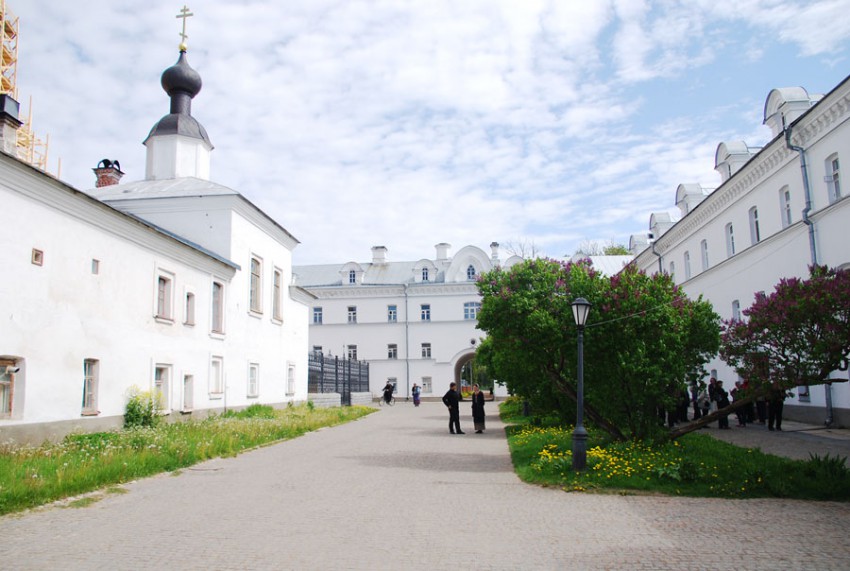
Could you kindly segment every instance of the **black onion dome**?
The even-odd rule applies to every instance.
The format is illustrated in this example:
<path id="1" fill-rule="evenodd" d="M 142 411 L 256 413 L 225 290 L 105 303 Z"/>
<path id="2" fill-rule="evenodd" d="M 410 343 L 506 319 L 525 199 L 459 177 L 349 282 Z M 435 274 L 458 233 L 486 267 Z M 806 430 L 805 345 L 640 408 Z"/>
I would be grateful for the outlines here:
<path id="1" fill-rule="evenodd" d="M 199 92 L 202 86 L 202 81 L 199 73 L 190 66 L 186 60 L 186 53 L 181 51 L 179 58 L 176 64 L 166 69 L 161 76 L 161 83 L 163 88 L 169 96 L 173 96 L 175 93 L 180 92 L 188 94 L 190 98 L 194 98 Z"/>

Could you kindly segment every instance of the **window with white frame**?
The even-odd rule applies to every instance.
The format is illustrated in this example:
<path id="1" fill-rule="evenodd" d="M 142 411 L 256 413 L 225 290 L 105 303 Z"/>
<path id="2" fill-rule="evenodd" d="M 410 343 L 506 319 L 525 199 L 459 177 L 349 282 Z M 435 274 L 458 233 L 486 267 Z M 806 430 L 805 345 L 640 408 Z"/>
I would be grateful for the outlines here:
<path id="1" fill-rule="evenodd" d="M 224 319 L 224 287 L 223 283 L 213 280 L 212 287 L 211 329 L 213 333 L 224 333 L 223 321 Z"/>
<path id="2" fill-rule="evenodd" d="M 826 175 L 825 179 L 828 186 L 830 203 L 834 202 L 841 198 L 840 171 L 839 159 L 837 155 L 831 155 L 826 162 Z"/>
<path id="3" fill-rule="evenodd" d="M 276 268 L 273 272 L 272 295 L 273 295 L 272 302 L 272 316 L 274 320 L 282 321 L 282 274 L 281 270 Z"/>
<path id="4" fill-rule="evenodd" d="M 323 320 L 323 307 L 313 307 L 313 324 L 322 324 Z"/>
<path id="5" fill-rule="evenodd" d="M 424 358 L 431 358 L 432 354 L 431 347 L 431 343 L 422 343 L 421 346 L 421 357 Z"/>
<path id="6" fill-rule="evenodd" d="M 154 370 L 154 395 L 159 405 L 161 410 L 166 411 L 170 409 L 170 390 L 169 386 L 171 365 L 157 364 Z"/>
<path id="7" fill-rule="evenodd" d="M 191 292 L 186 292 L 185 298 L 184 313 L 184 325 L 193 326 L 195 323 L 195 294 Z"/>
<path id="8" fill-rule="evenodd" d="M 347 353 L 347 358 L 351 360 L 356 360 L 358 359 L 357 352 L 357 345 L 347 345 L 346 349 Z"/>
<path id="9" fill-rule="evenodd" d="M 250 276 L 249 308 L 253 312 L 262 313 L 262 261 L 257 257 L 252 257 L 250 264 L 251 271 Z"/>
<path id="10" fill-rule="evenodd" d="M 429 270 L 427 267 L 423 268 L 422 267 L 421 276 L 423 282 L 428 282 L 429 280 Z"/>
<path id="11" fill-rule="evenodd" d="M 430 304 L 421 304 L 420 309 L 421 321 L 431 321 L 431 308 Z"/>
<path id="12" fill-rule="evenodd" d="M 481 306 L 480 302 L 464 302 L 464 320 L 473 320 L 477 319 L 477 315 L 480 310 Z"/>
<path id="13" fill-rule="evenodd" d="M 387 349 L 388 359 L 397 359 L 398 357 L 398 349 L 397 344 L 388 344 Z"/>
<path id="14" fill-rule="evenodd" d="M 83 388 L 82 411 L 82 415 L 94 415 L 98 414 L 98 405 L 97 401 L 98 391 L 98 360 L 92 359 L 85 359 L 83 365 Z"/>
<path id="15" fill-rule="evenodd" d="M 790 189 L 786 186 L 780 189 L 780 199 L 781 213 L 782 227 L 785 228 L 791 225 L 793 221 L 791 206 L 791 196 Z"/>
<path id="16" fill-rule="evenodd" d="M 210 363 L 210 369 L 209 392 L 211 396 L 219 396 L 223 393 L 224 385 L 224 380 L 223 357 L 213 356 Z"/>
<path id="17" fill-rule="evenodd" d="M 160 319 L 169 320 L 173 319 L 172 309 L 173 283 L 173 275 L 162 272 L 158 272 L 156 286 L 157 290 L 156 305 L 156 311 L 155 316 Z"/>
<path id="18" fill-rule="evenodd" d="M 432 377 L 422 377 L 421 379 L 422 389 L 422 393 L 432 393 Z"/>
<path id="19" fill-rule="evenodd" d="M 255 363 L 249 363 L 248 372 L 247 393 L 247 397 L 254 398 L 258 396 L 259 392 L 259 364 Z"/>
<path id="20" fill-rule="evenodd" d="M 735 245 L 734 232 L 733 225 L 730 223 L 725 226 L 725 237 L 726 241 L 727 257 L 732 257 L 735 253 Z"/>
<path id="21" fill-rule="evenodd" d="M 757 207 L 753 207 L 749 209 L 748 215 L 750 230 L 751 240 L 751 244 L 754 245 L 760 242 L 760 232 Z"/>
<path id="22" fill-rule="evenodd" d="M 99 274 L 100 262 L 98 259 L 92 259 L 91 262 L 91 272 L 94 276 Z"/>
<path id="23" fill-rule="evenodd" d="M 392 392 L 394 395 L 397 391 L 397 378 L 395 377 L 388 377 L 387 380 L 388 384 L 392 385 Z"/>
<path id="24" fill-rule="evenodd" d="M 388 305 L 387 314 L 387 318 L 388 322 L 392 322 L 393 323 L 397 322 L 398 316 L 397 305 Z"/>
<path id="25" fill-rule="evenodd" d="M 13 400 L 15 385 L 16 366 L 13 361 L 0 360 L 0 418 L 9 418 L 12 416 Z"/>
<path id="26" fill-rule="evenodd" d="M 467 268 L 466 274 L 468 282 L 469 281 L 474 281 L 476 278 L 476 271 L 474 266 L 470 264 Z"/>
<path id="27" fill-rule="evenodd" d="M 347 306 L 347 322 L 350 324 L 357 324 L 357 306 Z"/>
<path id="28" fill-rule="evenodd" d="M 356 271 L 354 270 L 349 270 L 348 283 L 351 284 L 356 284 Z"/>
<path id="29" fill-rule="evenodd" d="M 182 393 L 183 403 L 182 410 L 187 412 L 193 410 L 194 406 L 194 376 L 190 374 L 183 374 L 183 389 Z"/>
<path id="30" fill-rule="evenodd" d="M 684 251 L 684 263 L 685 279 L 691 279 L 691 264 L 689 251 Z"/>
<path id="31" fill-rule="evenodd" d="M 709 269 L 709 261 L 708 244 L 706 239 L 703 239 L 700 244 L 701 256 L 702 270 L 705 271 Z"/>
<path id="32" fill-rule="evenodd" d="M 740 304 L 739 300 L 732 300 L 732 320 L 739 321 L 741 320 L 741 313 Z"/>
<path id="33" fill-rule="evenodd" d="M 291 396 L 295 395 L 296 381 L 296 368 L 294 363 L 288 363 L 287 368 L 287 376 L 286 395 Z"/>

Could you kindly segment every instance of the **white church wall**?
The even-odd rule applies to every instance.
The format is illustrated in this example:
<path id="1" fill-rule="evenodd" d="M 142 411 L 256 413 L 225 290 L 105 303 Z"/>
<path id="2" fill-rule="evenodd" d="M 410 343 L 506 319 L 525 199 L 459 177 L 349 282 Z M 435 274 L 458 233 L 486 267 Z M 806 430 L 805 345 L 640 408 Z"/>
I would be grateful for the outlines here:
<path id="1" fill-rule="evenodd" d="M 205 383 L 210 351 L 209 318 L 211 273 L 217 273 L 227 280 L 232 274 L 232 269 L 145 227 L 17 163 L 3 156 L 0 160 L 4 182 L 0 194 L 4 211 L 18 213 L 0 226 L 1 242 L 10 246 L 0 249 L 0 263 L 6 270 L 0 283 L 2 312 L 8 318 L 0 333 L 0 354 L 17 358 L 25 365 L 16 380 L 16 393 L 23 399 L 11 419 L 3 420 L 1 426 L 71 420 L 85 424 L 89 418 L 82 415 L 83 360 L 96 359 L 98 372 L 97 412 L 91 419 L 123 415 L 128 389 L 134 385 L 145 391 L 153 388 L 153 369 L 158 362 L 171 368 L 169 395 L 172 407 L 178 403 L 174 373 L 180 370 L 197 371 L 198 384 Z M 158 275 L 170 277 L 170 319 L 156 318 Z M 195 326 L 184 324 L 184 293 L 187 289 L 195 293 Z M 33 248 L 43 253 L 41 266 L 31 263 Z M 204 406 L 204 397 L 198 394 L 195 405 Z"/>

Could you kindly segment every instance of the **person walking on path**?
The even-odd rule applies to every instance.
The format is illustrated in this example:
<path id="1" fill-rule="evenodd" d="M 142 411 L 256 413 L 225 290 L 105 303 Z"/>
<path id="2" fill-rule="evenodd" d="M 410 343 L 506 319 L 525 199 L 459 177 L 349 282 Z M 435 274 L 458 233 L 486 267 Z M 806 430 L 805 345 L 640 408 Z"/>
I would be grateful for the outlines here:
<path id="1" fill-rule="evenodd" d="M 475 432 L 479 434 L 485 430 L 485 414 L 484 409 L 485 403 L 484 394 L 481 392 L 478 384 L 473 384 L 472 407 L 472 413 L 474 424 Z"/>
<path id="2" fill-rule="evenodd" d="M 413 401 L 415 406 L 418 407 L 420 404 L 420 399 L 421 389 L 415 382 L 412 389 Z"/>
<path id="3" fill-rule="evenodd" d="M 456 383 L 452 382 L 449 389 L 442 398 L 442 402 L 445 404 L 449 411 L 449 429 L 451 434 L 466 434 L 460 429 L 459 416 L 460 418 L 459 407 L 460 396 L 456 389 Z"/>

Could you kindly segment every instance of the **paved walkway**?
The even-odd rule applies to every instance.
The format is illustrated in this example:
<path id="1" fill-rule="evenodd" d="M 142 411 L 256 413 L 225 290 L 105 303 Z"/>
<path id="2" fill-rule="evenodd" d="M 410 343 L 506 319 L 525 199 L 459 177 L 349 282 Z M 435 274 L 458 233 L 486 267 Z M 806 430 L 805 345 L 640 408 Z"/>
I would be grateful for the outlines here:
<path id="1" fill-rule="evenodd" d="M 0 518 L 0 569 L 120 570 L 124 569 L 285 570 L 459 570 L 644 569 L 706 570 L 721 569 L 850 569 L 850 504 L 771 500 L 728 500 L 580 494 L 522 484 L 513 473 L 502 426 L 495 417 L 495 406 L 488 402 L 488 431 L 481 435 L 472 433 L 467 403 L 462 410 L 466 435 L 449 436 L 445 409 L 438 403 L 424 403 L 420 408 L 402 402 L 361 420 L 231 458 L 212 460 L 176 475 L 165 475 L 126 484 L 127 494 L 109 495 L 86 508 L 51 508 Z"/>
<path id="2" fill-rule="evenodd" d="M 810 455 L 827 456 L 841 456 L 847 458 L 850 467 L 850 429 L 840 429 L 809 425 L 786 420 L 783 421 L 782 431 L 768 431 L 765 425 L 749 424 L 745 428 L 737 427 L 735 416 L 730 415 L 730 430 L 719 430 L 715 423 L 702 431 L 716 438 L 744 447 L 757 448 L 766 453 L 797 459 L 808 460 Z"/>

